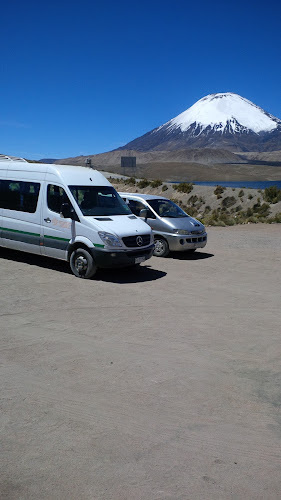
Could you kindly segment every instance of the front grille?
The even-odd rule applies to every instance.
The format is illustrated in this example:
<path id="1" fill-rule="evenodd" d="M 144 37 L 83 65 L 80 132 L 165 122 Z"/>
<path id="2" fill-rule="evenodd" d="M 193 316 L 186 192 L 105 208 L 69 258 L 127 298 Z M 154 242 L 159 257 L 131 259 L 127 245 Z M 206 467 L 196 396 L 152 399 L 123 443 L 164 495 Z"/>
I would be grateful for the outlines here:
<path id="1" fill-rule="evenodd" d="M 205 236 L 201 237 L 198 237 L 194 238 L 196 237 L 186 239 L 186 242 L 189 243 L 194 243 L 206 241 L 207 237 Z"/>
<path id="2" fill-rule="evenodd" d="M 146 246 L 150 244 L 150 235 L 145 235 L 147 234 L 143 235 L 137 235 L 125 237 L 122 240 L 126 247 L 130 248 L 141 247 Z"/>

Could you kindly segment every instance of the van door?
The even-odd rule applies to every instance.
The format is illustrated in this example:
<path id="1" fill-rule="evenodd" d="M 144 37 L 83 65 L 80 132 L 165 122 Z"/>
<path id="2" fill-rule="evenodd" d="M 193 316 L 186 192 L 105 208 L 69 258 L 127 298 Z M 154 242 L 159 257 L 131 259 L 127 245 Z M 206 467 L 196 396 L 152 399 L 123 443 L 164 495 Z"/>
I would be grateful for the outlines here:
<path id="1" fill-rule="evenodd" d="M 15 179 L 12 174 L 10 178 L 1 181 L 1 206 L 3 207 L 1 228 L 2 226 L 2 245 L 9 248 L 20 250 L 37 254 L 41 254 L 40 245 L 40 202 L 41 198 L 40 193 L 41 187 L 40 182 Z"/>
<path id="2" fill-rule="evenodd" d="M 60 217 L 61 204 L 68 203 L 72 205 L 63 187 L 57 184 L 47 183 L 44 188 L 44 198 L 42 213 L 43 245 L 43 251 L 46 256 L 67 260 L 67 250 L 70 240 L 74 238 L 75 222 L 70 219 L 65 219 Z"/>

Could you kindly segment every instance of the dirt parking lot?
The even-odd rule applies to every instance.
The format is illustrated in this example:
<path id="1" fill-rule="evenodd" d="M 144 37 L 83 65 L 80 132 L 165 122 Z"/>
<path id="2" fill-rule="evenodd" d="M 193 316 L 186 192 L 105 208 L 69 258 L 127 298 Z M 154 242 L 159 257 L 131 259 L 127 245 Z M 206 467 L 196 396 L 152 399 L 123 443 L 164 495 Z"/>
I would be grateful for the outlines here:
<path id="1" fill-rule="evenodd" d="M 139 271 L 125 270 L 99 272 L 97 279 L 86 281 L 73 277 L 65 263 L 0 249 L 1 295 L 0 299 L 1 329 L 1 499 L 18 500 L 176 500 L 281 499 L 281 271 L 281 225 L 249 225 L 223 228 L 208 228 L 209 240 L 206 247 L 192 256 L 174 255 L 166 259 L 151 258 Z"/>

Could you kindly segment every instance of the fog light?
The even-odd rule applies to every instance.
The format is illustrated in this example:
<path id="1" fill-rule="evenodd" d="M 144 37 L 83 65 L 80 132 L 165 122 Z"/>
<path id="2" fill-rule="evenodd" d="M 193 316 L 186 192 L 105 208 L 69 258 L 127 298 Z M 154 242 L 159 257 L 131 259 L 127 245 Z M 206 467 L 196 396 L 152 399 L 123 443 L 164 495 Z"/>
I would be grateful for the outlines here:
<path id="1" fill-rule="evenodd" d="M 112 257 L 116 257 L 116 253 L 111 253 L 110 256 Z"/>

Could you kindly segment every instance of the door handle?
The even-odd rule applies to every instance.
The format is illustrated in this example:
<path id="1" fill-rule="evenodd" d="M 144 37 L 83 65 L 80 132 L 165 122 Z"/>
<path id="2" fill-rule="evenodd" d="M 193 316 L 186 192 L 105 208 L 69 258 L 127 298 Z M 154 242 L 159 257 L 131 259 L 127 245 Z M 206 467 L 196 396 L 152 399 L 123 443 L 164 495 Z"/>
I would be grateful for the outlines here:
<path id="1" fill-rule="evenodd" d="M 48 217 L 43 220 L 47 223 L 51 223 L 51 219 Z"/>

